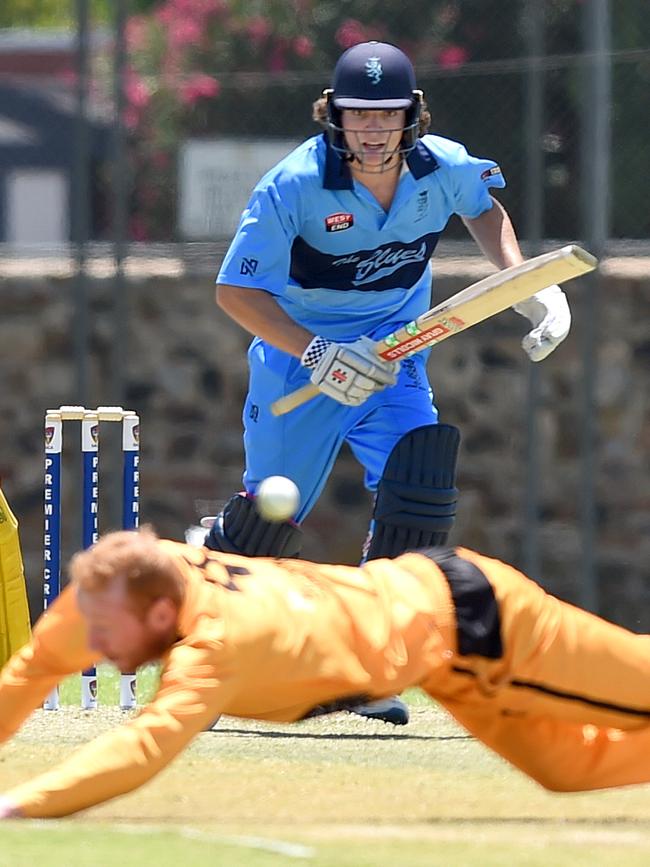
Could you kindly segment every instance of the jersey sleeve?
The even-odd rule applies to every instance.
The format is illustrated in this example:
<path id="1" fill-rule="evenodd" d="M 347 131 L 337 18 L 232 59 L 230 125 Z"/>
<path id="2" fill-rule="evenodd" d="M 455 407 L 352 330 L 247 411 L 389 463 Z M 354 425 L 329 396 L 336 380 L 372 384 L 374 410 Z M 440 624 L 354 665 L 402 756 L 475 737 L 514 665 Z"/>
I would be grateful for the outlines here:
<path id="1" fill-rule="evenodd" d="M 132 721 L 89 742 L 53 769 L 5 793 L 6 797 L 29 818 L 47 818 L 67 815 L 129 792 L 145 783 L 160 771 L 199 733 L 215 721 L 239 688 L 237 678 L 231 676 L 221 679 L 215 662 L 218 642 L 194 640 L 192 644 L 179 644 L 170 653 L 164 668 L 159 689 L 153 701 Z"/>
<path id="2" fill-rule="evenodd" d="M 237 232 L 224 259 L 217 278 L 217 283 L 264 290 L 278 297 L 285 293 L 289 276 L 291 249 L 297 233 L 296 223 L 297 219 L 290 204 L 282 198 L 279 189 L 271 184 L 256 189 L 242 215 Z"/>
<path id="3" fill-rule="evenodd" d="M 504 188 L 506 184 L 500 168 L 496 162 L 488 159 L 478 158 L 468 154 L 463 145 L 458 145 L 455 155 L 454 163 L 449 166 L 449 178 L 455 213 L 462 217 L 472 219 L 491 209 L 492 201 L 489 192 L 489 188 Z"/>
<path id="4" fill-rule="evenodd" d="M 88 648 L 86 627 L 76 604 L 76 592 L 68 586 L 35 625 L 31 641 L 15 654 L 4 666 L 0 675 L 0 742 L 6 740 L 17 731 L 22 723 L 45 699 L 52 690 L 63 678 L 93 665 L 97 660 L 97 654 Z"/>

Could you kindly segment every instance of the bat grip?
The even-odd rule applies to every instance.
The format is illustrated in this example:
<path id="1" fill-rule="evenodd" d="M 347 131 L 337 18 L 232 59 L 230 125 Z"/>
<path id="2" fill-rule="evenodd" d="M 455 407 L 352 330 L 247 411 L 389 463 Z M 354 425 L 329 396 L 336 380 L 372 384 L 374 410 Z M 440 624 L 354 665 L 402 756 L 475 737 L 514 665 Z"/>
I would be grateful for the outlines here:
<path id="1" fill-rule="evenodd" d="M 302 387 L 280 398 L 271 404 L 271 411 L 274 416 L 280 416 L 287 413 L 310 400 L 320 393 L 318 387 L 312 383 L 308 383 Z"/>

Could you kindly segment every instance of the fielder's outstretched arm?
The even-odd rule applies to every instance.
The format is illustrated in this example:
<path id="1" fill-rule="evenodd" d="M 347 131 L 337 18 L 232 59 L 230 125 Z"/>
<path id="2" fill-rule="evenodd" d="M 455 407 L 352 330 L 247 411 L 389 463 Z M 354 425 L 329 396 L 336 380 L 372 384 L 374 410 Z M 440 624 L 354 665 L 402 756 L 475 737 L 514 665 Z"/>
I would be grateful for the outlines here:
<path id="1" fill-rule="evenodd" d="M 52 770 L 10 790 L 0 797 L 0 811 L 3 802 L 17 810 L 14 814 L 28 818 L 52 818 L 68 815 L 127 793 L 141 786 L 162 770 L 194 737 L 213 723 L 232 696 L 242 686 L 233 679 L 225 682 L 219 680 L 213 657 L 217 642 L 197 641 L 197 644 L 176 644 L 166 659 L 159 689 L 153 701 L 134 719 L 86 744 Z"/>
<path id="2" fill-rule="evenodd" d="M 12 736 L 31 713 L 39 707 L 58 683 L 67 676 L 93 666 L 98 660 L 97 652 L 88 648 L 86 627 L 76 604 L 75 592 L 70 588 L 66 588 L 37 623 L 31 640 L 9 660 L 0 673 L 0 744 Z"/>

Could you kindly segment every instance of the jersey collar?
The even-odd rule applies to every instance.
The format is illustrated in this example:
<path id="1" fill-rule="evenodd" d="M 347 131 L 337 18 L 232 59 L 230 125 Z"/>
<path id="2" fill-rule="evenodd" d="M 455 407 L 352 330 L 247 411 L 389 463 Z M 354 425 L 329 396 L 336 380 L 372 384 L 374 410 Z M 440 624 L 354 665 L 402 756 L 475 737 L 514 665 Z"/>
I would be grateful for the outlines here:
<path id="1" fill-rule="evenodd" d="M 335 190 L 353 189 L 353 179 L 348 165 L 330 145 L 327 134 L 323 133 L 326 150 L 323 185 L 324 189 Z M 428 150 L 422 141 L 418 140 L 415 147 L 407 157 L 406 162 L 413 177 L 418 180 L 438 169 L 439 165 L 433 154 Z"/>

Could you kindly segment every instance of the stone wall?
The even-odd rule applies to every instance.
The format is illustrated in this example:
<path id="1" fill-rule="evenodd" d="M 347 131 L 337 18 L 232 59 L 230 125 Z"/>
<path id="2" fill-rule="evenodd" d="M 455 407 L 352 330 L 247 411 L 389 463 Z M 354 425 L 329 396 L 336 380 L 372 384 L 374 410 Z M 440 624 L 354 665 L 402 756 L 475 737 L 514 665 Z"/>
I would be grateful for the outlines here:
<path id="1" fill-rule="evenodd" d="M 127 383 L 124 404 L 141 414 L 141 514 L 164 535 L 181 539 L 186 526 L 211 511 L 239 487 L 242 461 L 240 413 L 245 390 L 247 336 L 214 307 L 211 275 L 194 273 L 168 267 L 141 267 L 128 276 L 128 329 L 122 349 Z M 598 452 L 594 472 L 598 503 L 595 546 L 601 611 L 609 618 L 639 630 L 650 630 L 650 387 L 650 278 L 638 264 L 630 269 L 624 259 L 605 268 L 597 326 L 601 357 L 597 377 Z M 461 498 L 454 541 L 519 564 L 524 564 L 524 497 L 526 480 L 528 363 L 519 345 L 526 323 L 515 314 L 510 311 L 438 346 L 431 354 L 430 371 L 443 421 L 459 425 L 463 435 L 459 476 Z M 73 360 L 73 280 L 69 268 L 0 268 L 2 373 L 0 396 L 0 478 L 19 519 L 34 614 L 39 610 L 42 545 L 42 427 L 45 408 L 78 401 Z M 582 472 L 580 449 L 584 434 L 584 372 L 581 354 L 593 301 L 591 285 L 584 279 L 569 288 L 575 323 L 569 339 L 536 370 L 539 399 L 535 423 L 538 441 L 541 517 L 542 582 L 556 594 L 580 600 Z M 322 500 L 306 522 L 305 557 L 355 563 L 366 529 L 371 503 L 361 484 L 361 471 L 349 452 L 343 451 Z M 115 363 L 113 335 L 113 281 L 98 268 L 89 289 L 91 405 L 119 403 L 111 392 L 111 366 Z M 65 513 L 64 554 L 70 553 L 78 541 L 77 432 L 65 439 L 68 468 L 64 490 Z M 104 529 L 117 525 L 118 464 L 115 458 L 116 436 L 107 430 L 102 453 Z M 438 270 L 437 297 L 442 299 L 486 272 L 484 263 L 465 260 Z"/>

